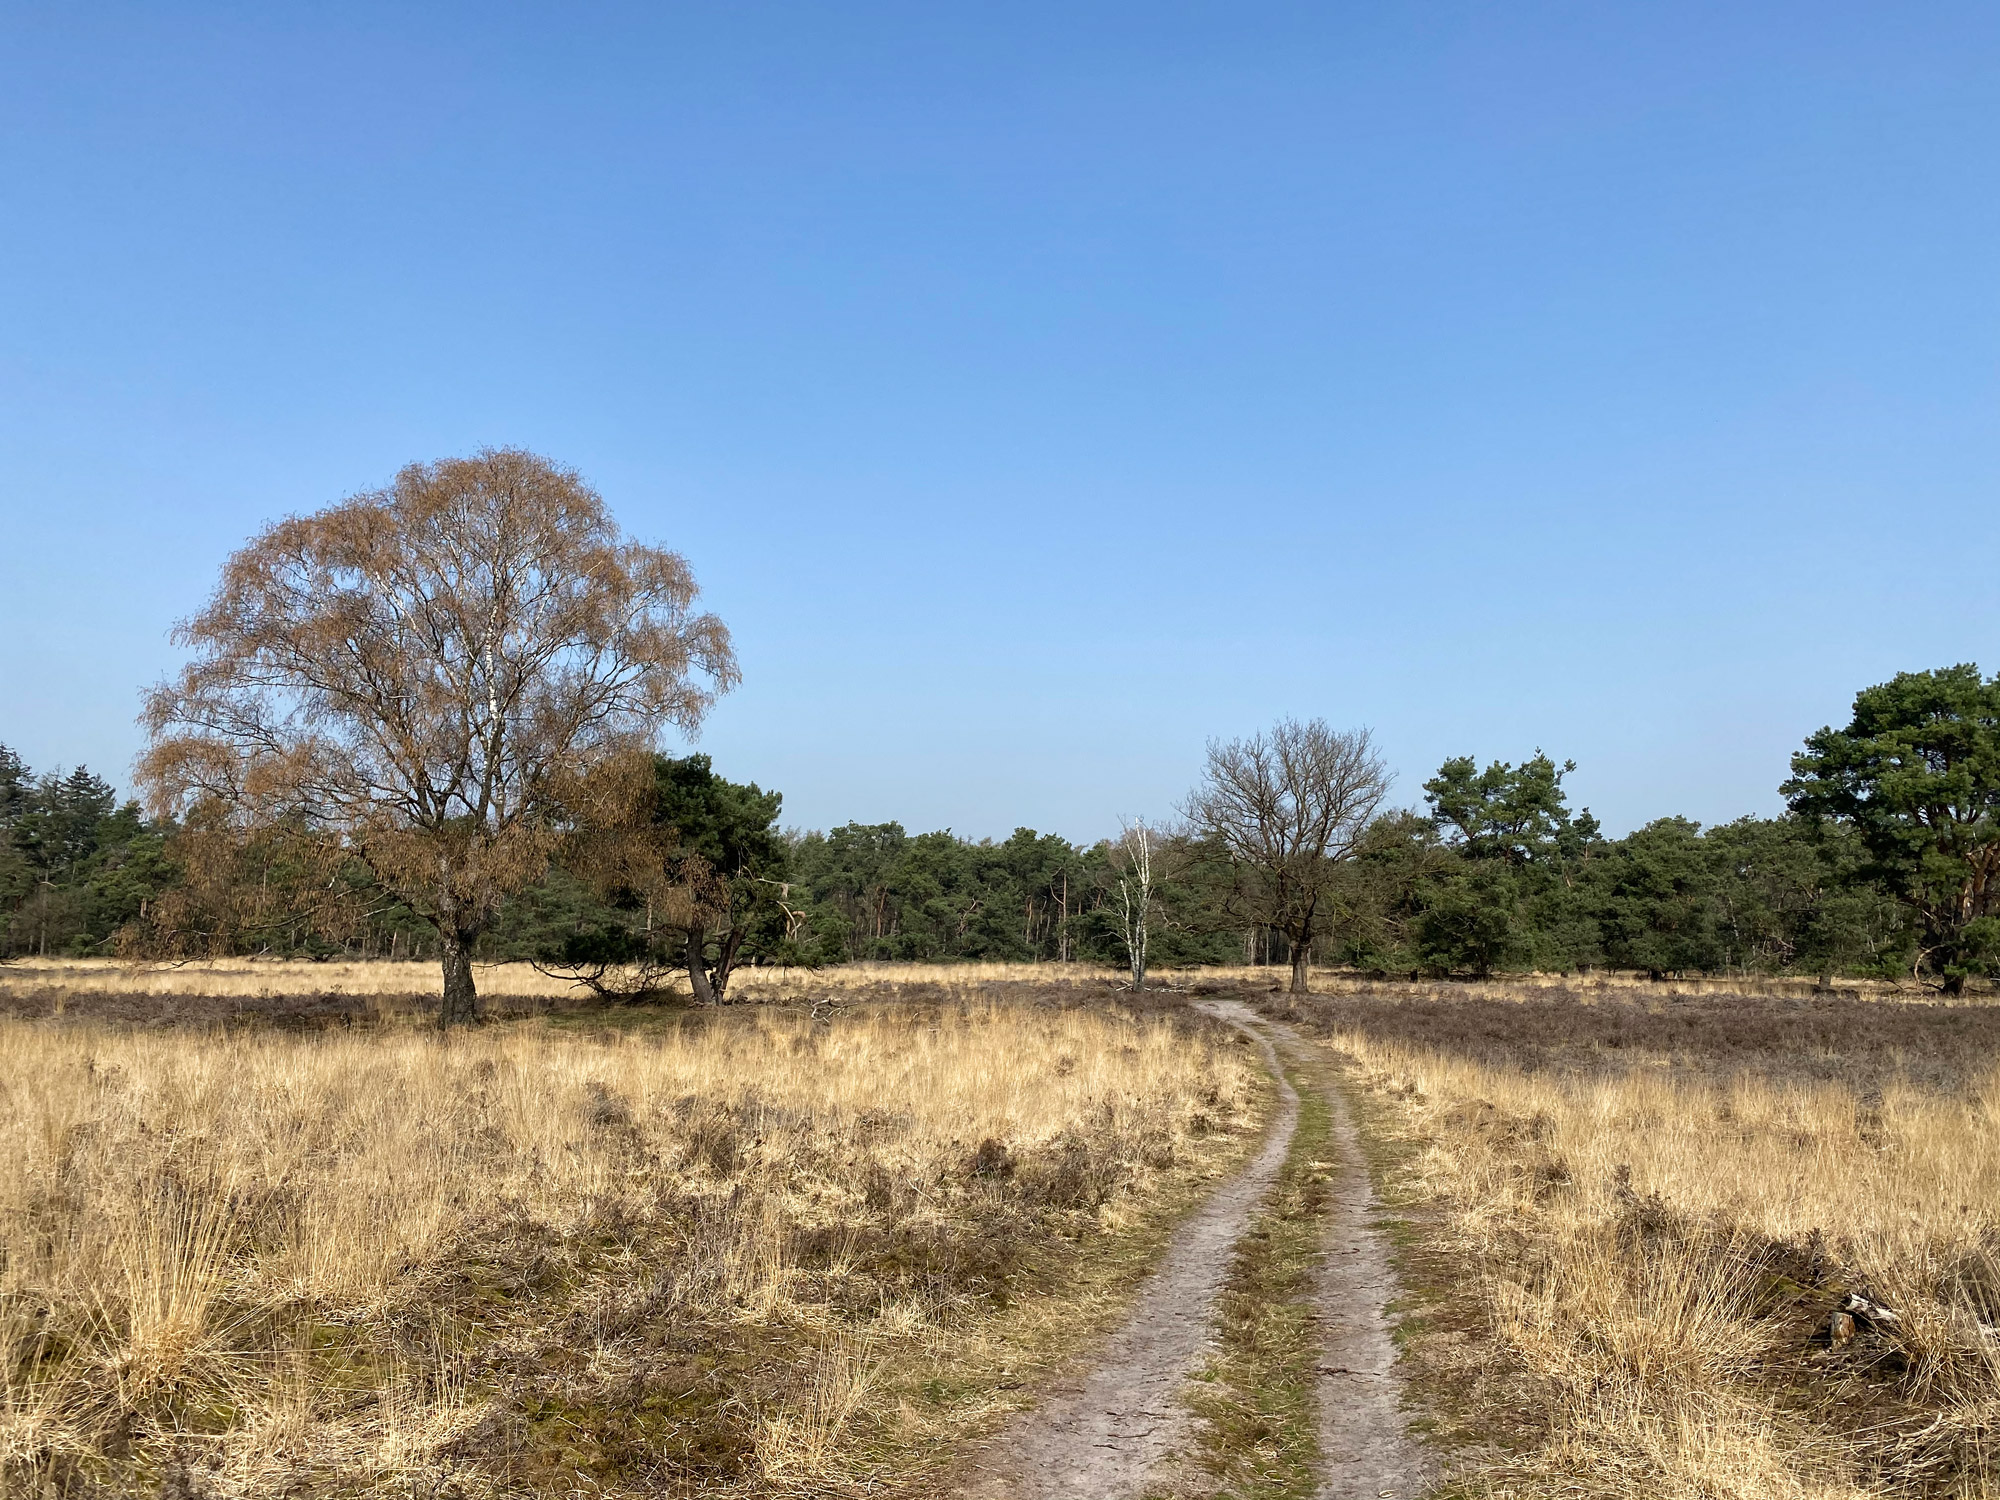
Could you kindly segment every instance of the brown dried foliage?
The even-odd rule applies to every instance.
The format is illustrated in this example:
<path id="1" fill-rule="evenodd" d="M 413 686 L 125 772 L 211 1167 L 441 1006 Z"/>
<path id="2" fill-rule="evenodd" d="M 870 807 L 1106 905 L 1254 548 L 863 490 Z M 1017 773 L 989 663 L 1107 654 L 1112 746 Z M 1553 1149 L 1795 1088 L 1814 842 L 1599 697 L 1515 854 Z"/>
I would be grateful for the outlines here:
<path id="1" fill-rule="evenodd" d="M 521 450 L 488 450 L 473 457 L 405 468 L 388 488 L 273 525 L 229 559 L 210 605 L 176 632 L 194 660 L 149 696 L 145 719 L 154 741 L 139 773 L 153 810 L 247 831 L 297 822 L 362 859 L 378 880 L 438 926 L 447 955 L 447 1023 L 475 1006 L 466 951 L 506 896 L 544 873 L 570 825 L 596 801 L 616 801 L 633 772 L 606 771 L 642 753 L 668 725 L 691 731 L 738 674 L 726 629 L 713 615 L 695 613 L 696 584 L 682 557 L 623 539 L 598 495 L 574 473 Z"/>

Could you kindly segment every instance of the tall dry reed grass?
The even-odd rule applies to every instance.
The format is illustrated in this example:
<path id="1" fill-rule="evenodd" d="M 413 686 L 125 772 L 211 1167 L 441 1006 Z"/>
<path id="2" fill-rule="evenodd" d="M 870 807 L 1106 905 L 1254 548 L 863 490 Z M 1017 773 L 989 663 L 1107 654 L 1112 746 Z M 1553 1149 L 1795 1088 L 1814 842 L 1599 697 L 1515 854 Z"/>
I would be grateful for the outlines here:
<path id="1" fill-rule="evenodd" d="M 1439 1300 L 1413 1345 L 1419 1364 L 1456 1392 L 1465 1435 L 1498 1448 L 1469 1463 L 1459 1493 L 1749 1500 L 1900 1495 L 1990 1497 L 2000 1484 L 2000 1069 L 1983 1046 L 1943 1060 L 1927 1043 L 1922 1083 L 1898 1068 L 1896 1055 L 1846 1058 L 1848 1077 L 1828 1077 L 1830 1056 L 1673 1049 L 1673 1017 L 1655 1017 L 1661 1047 L 1611 1047 L 1583 1058 L 1551 1052 L 1552 1010 L 1511 1037 L 1494 1010 L 1449 1045 L 1424 1045 L 1417 1025 L 1343 1012 L 1337 1002 L 1319 1009 L 1331 1046 L 1354 1061 L 1382 1128 L 1405 1143 L 1393 1188 L 1416 1213 L 1418 1274 Z M 1839 1344 L 1828 1319 L 1850 1292 L 1864 1294 L 1899 1315 Z"/>
<path id="2" fill-rule="evenodd" d="M 703 1018 L 650 1031 L 577 1034 L 530 1022 L 443 1041 L 416 1030 L 228 1035 L 0 1020 L 0 1484 L 9 1494 L 838 1494 L 920 1458 L 1003 1406 L 1001 1367 L 1058 1347 L 1106 1288 L 1096 1263 L 1234 1156 L 1260 1095 L 1245 1049 L 1167 1021 L 1072 1008 L 964 1004 L 862 1010 L 825 1023 L 769 1011 Z"/>

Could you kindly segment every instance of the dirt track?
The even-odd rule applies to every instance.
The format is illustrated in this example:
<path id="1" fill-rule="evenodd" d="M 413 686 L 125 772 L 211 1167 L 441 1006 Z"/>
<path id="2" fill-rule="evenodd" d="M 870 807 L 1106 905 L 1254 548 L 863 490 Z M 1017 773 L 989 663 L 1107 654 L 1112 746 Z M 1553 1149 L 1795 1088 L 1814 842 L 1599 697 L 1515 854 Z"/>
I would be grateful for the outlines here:
<path id="1" fill-rule="evenodd" d="M 1339 1160 L 1334 1178 L 1326 1257 L 1317 1285 L 1323 1342 L 1319 1371 L 1320 1443 L 1324 1466 L 1321 1500 L 1421 1495 L 1435 1473 L 1428 1455 L 1409 1438 L 1401 1405 L 1402 1390 L 1386 1307 L 1398 1290 L 1383 1237 L 1373 1226 L 1378 1210 L 1356 1129 L 1339 1087 L 1327 1083 Z"/>
<path id="2" fill-rule="evenodd" d="M 1122 1500 L 1140 1495 L 1186 1441 L 1190 1418 L 1180 1400 L 1181 1386 L 1209 1347 L 1211 1307 L 1229 1268 L 1232 1248 L 1277 1176 L 1298 1125 L 1299 1099 L 1279 1064 L 1275 1043 L 1310 1063 L 1306 1045 L 1288 1028 L 1266 1021 L 1238 1001 L 1213 1001 L 1202 1007 L 1253 1037 L 1280 1092 L 1280 1107 L 1255 1158 L 1184 1222 L 1120 1328 L 1106 1341 L 1086 1373 L 1051 1388 L 1037 1407 L 1021 1414 L 989 1445 L 978 1478 L 961 1492 L 974 1500 Z M 1320 1364 L 1321 1444 L 1327 1463 L 1321 1494 L 1327 1500 L 1420 1495 L 1425 1473 L 1423 1457 L 1406 1436 L 1388 1326 L 1382 1311 L 1395 1287 L 1381 1239 L 1372 1227 L 1373 1198 L 1354 1128 L 1338 1092 L 1328 1083 L 1340 1153 L 1326 1259 L 1317 1287 L 1329 1339 Z"/>

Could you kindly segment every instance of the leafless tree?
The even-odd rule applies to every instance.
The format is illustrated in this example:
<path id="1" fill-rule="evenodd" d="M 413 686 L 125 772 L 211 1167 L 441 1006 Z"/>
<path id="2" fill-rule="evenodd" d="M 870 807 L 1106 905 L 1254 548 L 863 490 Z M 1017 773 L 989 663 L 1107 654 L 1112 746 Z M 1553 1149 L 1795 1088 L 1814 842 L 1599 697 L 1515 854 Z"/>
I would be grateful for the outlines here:
<path id="1" fill-rule="evenodd" d="M 471 949 L 506 897 L 536 880 L 589 804 L 631 778 L 602 774 L 623 760 L 634 764 L 670 724 L 692 733 L 715 697 L 739 678 L 727 630 L 713 615 L 692 612 L 698 589 L 681 556 L 624 539 L 597 494 L 574 472 L 517 449 L 405 468 L 388 488 L 272 525 L 229 559 L 209 606 L 175 631 L 193 660 L 149 695 L 144 719 L 153 738 L 139 775 L 156 813 L 219 809 L 244 830 L 288 822 L 312 828 L 367 865 L 378 881 L 437 927 L 445 976 L 441 1025 L 479 1019 Z"/>
<path id="2" fill-rule="evenodd" d="M 1311 943 L 1320 934 L 1338 864 L 1348 858 L 1387 794 L 1393 777 L 1375 750 L 1368 730 L 1334 731 L 1321 719 L 1308 721 L 1282 720 L 1271 730 L 1243 740 L 1209 743 L 1204 780 L 1184 806 L 1188 819 L 1201 834 L 1222 842 L 1242 873 L 1242 889 L 1255 919 L 1285 934 L 1291 948 L 1291 992 L 1305 994 Z"/>
<path id="3" fill-rule="evenodd" d="M 1155 899 L 1155 862 L 1160 836 L 1143 818 L 1124 825 L 1119 839 L 1111 845 L 1110 856 L 1119 894 L 1122 929 L 1128 951 L 1133 990 L 1143 990 L 1146 973 L 1149 920 Z"/>

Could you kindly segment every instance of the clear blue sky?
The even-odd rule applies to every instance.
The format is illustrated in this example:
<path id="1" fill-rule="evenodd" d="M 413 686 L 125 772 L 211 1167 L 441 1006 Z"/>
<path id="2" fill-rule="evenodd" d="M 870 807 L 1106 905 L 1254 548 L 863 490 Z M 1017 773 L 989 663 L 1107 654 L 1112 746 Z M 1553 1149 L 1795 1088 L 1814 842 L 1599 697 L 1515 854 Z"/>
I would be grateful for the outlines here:
<path id="1" fill-rule="evenodd" d="M 1574 757 L 1573 787 L 1615 831 L 1672 811 L 1711 820 L 1774 810 L 1789 751 L 1890 672 L 1971 659 L 2000 670 L 2000 7 L 1983 4 L 1011 4 L 12 6 L 0 16 L 0 737 L 38 765 L 84 762 L 126 779 L 140 689 L 172 666 L 167 628 L 202 602 L 226 553 L 267 520 L 385 482 L 403 462 L 519 443 L 581 468 L 635 535 L 683 550 L 736 637 L 746 678 L 702 738 L 724 772 L 782 788 L 792 823 L 882 820 L 1001 836 L 1018 823 L 1088 838 L 1171 806 L 1196 775 L 1204 742 L 1292 714 L 1375 728 L 1411 801 L 1445 755 Z"/>

